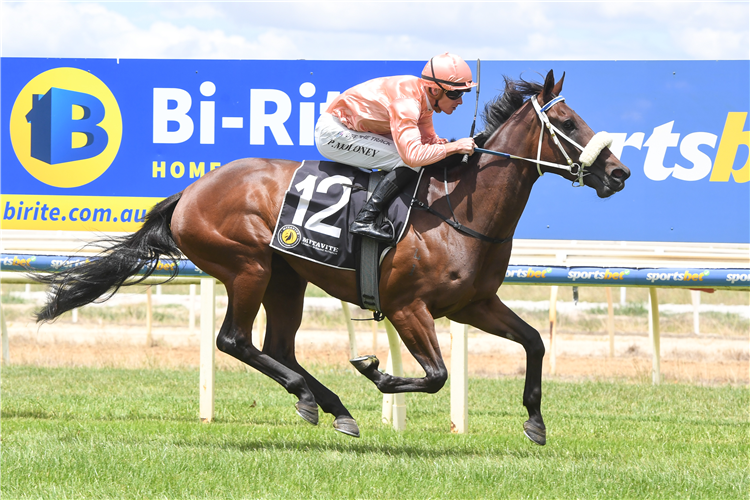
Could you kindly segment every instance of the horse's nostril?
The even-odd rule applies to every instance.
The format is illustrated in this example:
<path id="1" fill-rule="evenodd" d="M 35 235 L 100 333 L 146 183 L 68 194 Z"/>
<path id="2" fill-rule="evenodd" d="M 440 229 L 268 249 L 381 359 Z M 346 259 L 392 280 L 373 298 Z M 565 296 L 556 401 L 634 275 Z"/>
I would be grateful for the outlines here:
<path id="1" fill-rule="evenodd" d="M 611 176 L 618 179 L 623 179 L 621 178 L 625 177 L 625 172 L 621 169 L 617 168 L 619 169 L 614 169 L 611 174 Z"/>

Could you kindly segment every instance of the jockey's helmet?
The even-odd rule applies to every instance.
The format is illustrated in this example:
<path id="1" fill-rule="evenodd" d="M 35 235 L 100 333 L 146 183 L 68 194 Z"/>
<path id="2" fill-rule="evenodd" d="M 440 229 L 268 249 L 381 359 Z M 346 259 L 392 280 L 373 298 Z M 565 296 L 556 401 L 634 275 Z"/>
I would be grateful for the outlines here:
<path id="1" fill-rule="evenodd" d="M 429 60 L 422 71 L 421 78 L 426 81 L 426 85 L 446 91 L 467 91 L 478 84 L 473 81 L 471 70 L 466 62 L 461 57 L 446 52 L 446 53 L 434 57 Z"/>

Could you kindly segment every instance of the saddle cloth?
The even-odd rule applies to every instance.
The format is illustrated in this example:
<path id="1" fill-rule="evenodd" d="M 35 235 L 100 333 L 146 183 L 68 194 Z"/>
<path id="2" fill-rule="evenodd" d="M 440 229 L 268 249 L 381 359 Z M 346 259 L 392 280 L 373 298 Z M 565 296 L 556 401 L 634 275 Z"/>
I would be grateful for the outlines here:
<path id="1" fill-rule="evenodd" d="M 368 171 L 335 162 L 305 160 L 297 169 L 285 194 L 284 202 L 277 221 L 271 244 L 275 250 L 339 269 L 356 270 L 355 241 L 348 228 L 367 199 Z M 416 192 L 419 179 L 416 179 L 395 198 L 387 211 L 387 218 L 393 222 L 397 241 L 402 238 L 411 209 L 411 201 Z"/>

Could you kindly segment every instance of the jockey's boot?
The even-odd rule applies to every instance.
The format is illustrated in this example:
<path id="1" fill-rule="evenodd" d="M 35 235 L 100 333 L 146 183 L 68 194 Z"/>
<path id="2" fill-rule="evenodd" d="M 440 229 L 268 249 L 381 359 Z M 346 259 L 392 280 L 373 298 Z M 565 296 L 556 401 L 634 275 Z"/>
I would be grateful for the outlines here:
<path id="1" fill-rule="evenodd" d="M 419 173 L 407 166 L 394 169 L 386 174 L 376 186 L 370 198 L 361 209 L 350 226 L 349 232 L 381 241 L 390 242 L 394 239 L 394 231 L 392 223 L 384 218 L 382 222 L 378 224 L 376 220 L 380 213 L 386 209 L 394 197 Z"/>

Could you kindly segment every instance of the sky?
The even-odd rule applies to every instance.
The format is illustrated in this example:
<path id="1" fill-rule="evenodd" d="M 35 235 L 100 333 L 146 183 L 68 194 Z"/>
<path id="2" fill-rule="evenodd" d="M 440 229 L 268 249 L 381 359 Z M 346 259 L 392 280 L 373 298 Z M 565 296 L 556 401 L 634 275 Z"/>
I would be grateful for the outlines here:
<path id="1" fill-rule="evenodd" d="M 141 2 L 1 1 L 1 52 L 4 57 L 195 59 L 426 60 L 447 50 L 470 60 L 750 60 L 750 1 L 668 2 L 569 2 L 565 1 L 483 2 L 334 1 L 212 2 Z"/>

